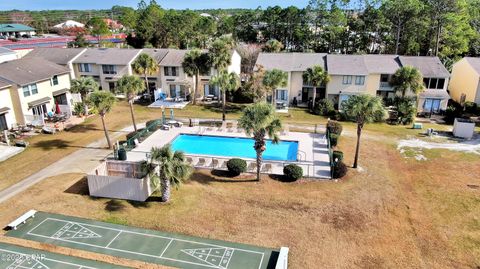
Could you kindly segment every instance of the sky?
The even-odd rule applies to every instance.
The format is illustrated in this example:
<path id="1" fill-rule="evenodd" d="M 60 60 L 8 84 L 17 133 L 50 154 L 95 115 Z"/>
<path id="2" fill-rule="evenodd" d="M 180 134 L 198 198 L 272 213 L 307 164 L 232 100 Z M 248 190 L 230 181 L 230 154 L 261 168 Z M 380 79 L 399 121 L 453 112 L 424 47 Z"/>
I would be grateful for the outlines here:
<path id="1" fill-rule="evenodd" d="M 140 0 L 0 0 L 0 10 L 9 10 L 14 9 L 25 10 L 78 9 L 108 9 L 115 5 L 136 7 L 139 1 Z M 278 5 L 284 7 L 293 5 L 299 7 L 304 7 L 308 4 L 308 0 L 157 0 L 157 3 L 161 5 L 164 8 L 171 9 L 199 9 L 222 8 L 256 8 L 259 6 L 265 7 Z M 150 1 L 146 0 L 147 4 Z"/>

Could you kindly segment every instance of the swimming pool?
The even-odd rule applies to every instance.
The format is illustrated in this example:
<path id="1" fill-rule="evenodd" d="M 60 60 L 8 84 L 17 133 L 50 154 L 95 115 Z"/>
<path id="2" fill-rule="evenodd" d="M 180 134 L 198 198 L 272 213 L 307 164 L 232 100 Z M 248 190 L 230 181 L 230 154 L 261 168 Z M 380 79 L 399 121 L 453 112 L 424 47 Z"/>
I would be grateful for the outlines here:
<path id="1" fill-rule="evenodd" d="M 187 154 L 210 155 L 217 156 L 248 158 L 256 158 L 256 153 L 253 147 L 254 143 L 254 140 L 249 138 L 229 137 L 185 134 L 180 134 L 172 143 L 172 148 L 175 150 L 179 150 L 183 151 Z M 294 141 L 280 141 L 279 144 L 272 144 L 272 140 L 267 140 L 266 150 L 263 154 L 263 159 L 268 160 L 293 161 L 297 161 L 298 142 Z"/>

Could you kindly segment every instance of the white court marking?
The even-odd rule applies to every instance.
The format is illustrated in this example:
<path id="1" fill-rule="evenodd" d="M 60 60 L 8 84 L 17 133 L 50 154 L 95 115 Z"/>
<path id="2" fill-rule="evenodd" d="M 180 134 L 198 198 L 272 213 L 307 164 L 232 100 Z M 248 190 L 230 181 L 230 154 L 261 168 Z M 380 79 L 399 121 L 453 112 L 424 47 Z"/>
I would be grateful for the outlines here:
<path id="1" fill-rule="evenodd" d="M 180 250 L 186 254 L 209 264 L 213 266 L 224 269 L 228 268 L 228 265 L 234 252 L 234 249 L 228 248 L 199 248 L 195 249 L 186 249 Z"/>
<path id="2" fill-rule="evenodd" d="M 218 269 L 228 269 L 228 266 L 235 250 L 259 255 L 260 261 L 258 268 L 260 269 L 262 265 L 264 257 L 264 253 L 262 252 L 255 251 L 237 248 L 227 247 L 209 243 L 205 243 L 171 237 L 149 234 L 113 228 L 90 224 L 59 219 L 47 217 L 41 222 L 29 231 L 26 233 L 29 235 L 71 243 L 106 249 L 143 256 L 167 260 L 175 262 L 191 264 L 206 267 Z M 119 233 L 105 246 L 101 246 L 84 242 L 72 241 L 76 238 L 67 238 L 48 236 L 35 233 L 33 231 L 45 223 L 47 220 L 75 224 L 84 227 L 93 227 L 112 231 L 116 231 Z M 206 262 L 202 260 L 205 264 L 164 257 L 163 256 L 166 251 L 173 241 L 177 241 L 207 246 L 211 246 L 217 249 L 225 249 L 226 253 L 228 248 L 233 251 L 225 267 L 218 265 L 214 265 L 210 262 Z M 170 241 L 159 256 L 115 248 L 110 246 L 117 238 L 122 233 L 127 234 L 140 235 L 149 237 L 166 239 Z M 198 258 L 187 253 L 183 249 L 182 252 L 198 259 Z M 63 227 L 56 232 L 57 234 Z"/>
<path id="3" fill-rule="evenodd" d="M 0 248 L 0 252 L 5 252 L 10 253 L 15 255 L 19 255 L 19 258 L 13 263 L 6 268 L 9 269 L 14 269 L 18 268 L 27 269 L 34 269 L 39 267 L 29 267 L 25 266 L 22 264 L 17 264 L 21 258 L 22 256 L 24 261 L 29 260 L 28 258 L 32 259 L 32 254 L 19 252 Z M 46 258 L 42 258 L 43 260 L 47 260 L 53 262 L 78 267 L 78 269 L 97 269 L 97 268 L 86 266 L 58 260 L 44 257 Z M 44 266 L 38 269 L 49 269 L 49 267 L 38 261 L 36 261 L 39 266 Z"/>

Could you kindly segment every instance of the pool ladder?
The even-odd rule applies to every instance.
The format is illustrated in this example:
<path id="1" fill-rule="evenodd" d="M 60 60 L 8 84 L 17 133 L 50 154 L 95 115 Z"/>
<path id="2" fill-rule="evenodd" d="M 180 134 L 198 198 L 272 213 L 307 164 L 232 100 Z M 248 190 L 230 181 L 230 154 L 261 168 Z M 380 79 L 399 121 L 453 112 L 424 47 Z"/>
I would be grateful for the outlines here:
<path id="1" fill-rule="evenodd" d="M 297 160 L 300 161 L 305 161 L 306 159 L 306 152 L 299 150 L 298 151 L 297 156 Z"/>

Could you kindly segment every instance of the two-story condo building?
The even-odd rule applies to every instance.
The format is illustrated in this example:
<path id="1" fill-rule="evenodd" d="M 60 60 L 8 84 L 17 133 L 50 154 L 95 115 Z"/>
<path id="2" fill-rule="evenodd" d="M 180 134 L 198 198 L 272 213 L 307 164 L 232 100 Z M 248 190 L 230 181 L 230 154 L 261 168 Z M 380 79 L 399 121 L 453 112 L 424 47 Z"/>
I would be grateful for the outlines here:
<path id="1" fill-rule="evenodd" d="M 453 99 L 460 103 L 469 102 L 473 102 L 480 106 L 480 58 L 466 57 L 461 60 L 457 62 L 453 65 L 451 79 L 449 86 L 449 90 L 451 95 Z"/>
<path id="2" fill-rule="evenodd" d="M 89 76 L 95 79 L 103 90 L 115 91 L 116 83 L 123 75 L 132 75 L 133 73 L 131 65 L 138 55 L 140 54 L 141 50 L 137 49 L 100 48 L 96 49 L 88 49 L 80 54 L 80 55 L 73 60 L 73 71 L 75 74 L 75 78 Z"/>
<path id="3" fill-rule="evenodd" d="M 447 88 L 449 73 L 437 57 L 417 57 L 390 55 L 328 55 L 320 53 L 260 53 L 256 64 L 264 66 L 267 70 L 278 69 L 288 72 L 288 82 L 286 87 L 277 89 L 276 94 L 277 100 L 284 101 L 291 103 L 294 97 L 301 106 L 313 98 L 313 87 L 304 82 L 302 76 L 306 69 L 315 65 L 319 65 L 327 71 L 331 80 L 324 86 L 317 88 L 316 97 L 319 99 L 328 98 L 340 109 L 341 103 L 352 95 L 362 93 L 380 96 L 384 98 L 391 98 L 395 96 L 394 89 L 390 83 L 392 75 L 402 66 L 412 66 L 417 68 L 424 77 L 425 91 L 419 95 L 418 112 L 437 112 L 446 108 L 449 97 Z"/>
<path id="4" fill-rule="evenodd" d="M 75 79 L 76 77 L 73 66 L 73 61 L 77 59 L 81 54 L 87 50 L 86 48 L 36 48 L 24 56 L 24 58 L 36 57 L 40 57 L 57 64 L 66 67 L 70 70 L 70 75 L 72 79 Z"/>
<path id="5" fill-rule="evenodd" d="M 32 57 L 6 62 L 0 64 L 1 96 L 0 110 L 9 114 L 3 117 L 9 129 L 14 124 L 26 124 L 31 122 L 36 116 L 41 117 L 55 108 L 55 104 L 71 106 L 71 96 L 69 96 L 70 82 L 70 70 L 67 68 L 41 58 Z M 10 96 L 9 100 L 7 90 Z"/>

